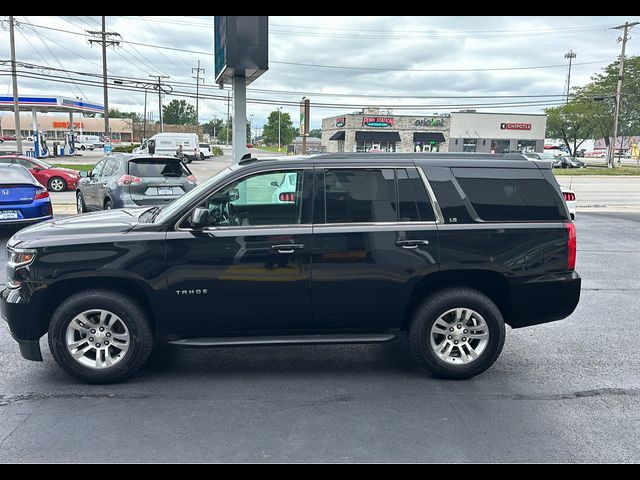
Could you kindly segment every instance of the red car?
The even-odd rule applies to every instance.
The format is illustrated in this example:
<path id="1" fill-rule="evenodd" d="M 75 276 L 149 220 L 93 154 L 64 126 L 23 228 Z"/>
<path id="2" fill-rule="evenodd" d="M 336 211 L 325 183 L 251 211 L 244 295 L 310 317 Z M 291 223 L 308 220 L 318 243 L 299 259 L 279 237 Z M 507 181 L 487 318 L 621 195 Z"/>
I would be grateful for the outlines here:
<path id="1" fill-rule="evenodd" d="M 33 176 L 37 179 L 40 184 L 47 187 L 48 191 L 59 192 L 67 190 L 76 190 L 81 177 L 78 171 L 64 168 L 60 168 L 54 167 L 41 160 L 25 156 L 15 155 L 5 155 L 0 157 L 0 163 L 16 163 L 28 169 Z"/>
<path id="2" fill-rule="evenodd" d="M 9 141 L 16 141 L 16 137 L 15 136 L 5 135 L 4 136 L 0 136 L 0 142 Z"/>

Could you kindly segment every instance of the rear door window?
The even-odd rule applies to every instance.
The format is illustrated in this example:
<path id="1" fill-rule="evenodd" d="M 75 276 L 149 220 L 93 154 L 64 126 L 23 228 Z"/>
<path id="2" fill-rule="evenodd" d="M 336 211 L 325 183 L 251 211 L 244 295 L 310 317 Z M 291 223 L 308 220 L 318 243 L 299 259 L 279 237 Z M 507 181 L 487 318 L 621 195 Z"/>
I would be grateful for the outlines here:
<path id="1" fill-rule="evenodd" d="M 423 182 L 415 168 L 397 169 L 399 209 L 400 222 L 425 221 L 435 221 L 435 215 Z"/>
<path id="2" fill-rule="evenodd" d="M 184 165 L 179 161 L 168 159 L 138 159 L 129 161 L 129 174 L 140 178 L 153 177 L 180 177 L 190 175 L 190 173 Z"/>
<path id="3" fill-rule="evenodd" d="M 481 220 L 489 221 L 564 220 L 565 216 L 558 194 L 537 170 L 511 169 L 498 169 L 454 168 L 452 171 L 465 194 Z"/>
<path id="4" fill-rule="evenodd" d="M 384 222 L 397 222 L 398 218 L 394 169 L 326 169 L 325 174 L 325 223 L 361 223 Z"/>

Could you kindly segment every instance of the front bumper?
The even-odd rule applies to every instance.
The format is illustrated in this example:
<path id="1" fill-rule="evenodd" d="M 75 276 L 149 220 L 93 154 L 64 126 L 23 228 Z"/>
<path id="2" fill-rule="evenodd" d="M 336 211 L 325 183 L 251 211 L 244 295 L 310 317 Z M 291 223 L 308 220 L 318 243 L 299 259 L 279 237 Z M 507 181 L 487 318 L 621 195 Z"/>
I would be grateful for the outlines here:
<path id="1" fill-rule="evenodd" d="M 39 344 L 39 340 L 46 331 L 39 322 L 36 305 L 30 301 L 21 291 L 21 289 L 11 289 L 5 288 L 0 293 L 0 314 L 7 323 L 12 337 L 18 343 L 21 355 L 26 359 L 36 361 L 42 361 L 42 356 Z"/>

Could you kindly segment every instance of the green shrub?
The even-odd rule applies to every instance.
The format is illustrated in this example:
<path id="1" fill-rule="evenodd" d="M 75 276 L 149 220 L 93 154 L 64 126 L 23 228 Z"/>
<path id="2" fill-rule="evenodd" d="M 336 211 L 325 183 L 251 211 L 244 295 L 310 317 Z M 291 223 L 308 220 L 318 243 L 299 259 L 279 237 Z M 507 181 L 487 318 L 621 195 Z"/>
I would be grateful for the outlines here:
<path id="1" fill-rule="evenodd" d="M 119 146 L 112 148 L 112 152 L 131 153 L 136 148 L 140 146 L 140 144 L 132 144 L 128 146 Z"/>
<path id="2" fill-rule="evenodd" d="M 223 156 L 223 149 L 217 146 L 214 146 L 210 148 L 213 156 Z"/>

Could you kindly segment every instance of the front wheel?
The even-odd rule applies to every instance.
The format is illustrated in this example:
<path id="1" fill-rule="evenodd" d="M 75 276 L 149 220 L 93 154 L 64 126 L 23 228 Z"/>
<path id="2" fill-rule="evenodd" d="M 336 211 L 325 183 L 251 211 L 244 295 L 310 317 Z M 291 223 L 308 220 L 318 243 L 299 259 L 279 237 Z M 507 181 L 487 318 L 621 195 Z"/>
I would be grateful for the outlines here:
<path id="1" fill-rule="evenodd" d="M 479 291 L 464 287 L 443 290 L 428 298 L 415 312 L 408 332 L 412 353 L 422 366 L 438 377 L 452 379 L 466 379 L 482 373 L 494 363 L 502 351 L 505 338 L 505 325 L 501 312 L 492 300 Z"/>
<path id="2" fill-rule="evenodd" d="M 83 152 L 86 148 L 83 144 L 80 148 Z"/>
<path id="3" fill-rule="evenodd" d="M 108 290 L 99 289 L 78 293 L 65 300 L 54 312 L 48 331 L 48 338 L 50 349 L 55 360 L 67 373 L 86 382 L 93 383 L 109 383 L 119 381 L 131 375 L 145 363 L 153 347 L 153 335 L 144 309 L 130 298 L 120 293 Z"/>
<path id="4" fill-rule="evenodd" d="M 86 212 L 86 206 L 83 197 L 82 193 L 78 192 L 77 195 L 77 214 L 81 214 Z"/>
<path id="5" fill-rule="evenodd" d="M 67 189 L 67 185 L 63 178 L 58 177 L 54 177 L 49 180 L 48 184 L 48 188 L 50 191 L 57 192 L 61 192 Z"/>

